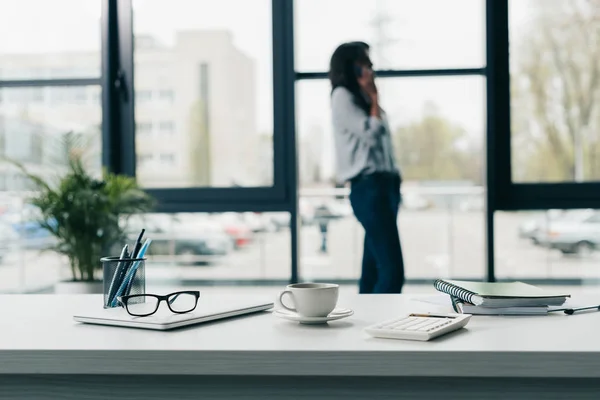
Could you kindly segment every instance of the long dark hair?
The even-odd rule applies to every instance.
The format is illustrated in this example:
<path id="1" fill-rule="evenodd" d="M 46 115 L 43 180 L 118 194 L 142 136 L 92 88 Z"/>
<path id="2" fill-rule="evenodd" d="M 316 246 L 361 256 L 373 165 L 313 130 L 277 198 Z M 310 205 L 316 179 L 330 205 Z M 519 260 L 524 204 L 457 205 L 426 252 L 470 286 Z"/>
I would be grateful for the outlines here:
<path id="1" fill-rule="evenodd" d="M 356 64 L 371 65 L 371 61 L 368 54 L 369 45 L 363 42 L 355 41 L 357 42 L 349 42 L 339 45 L 333 53 L 330 61 L 329 78 L 332 88 L 332 92 L 338 87 L 343 87 L 350 91 L 353 95 L 355 103 L 360 107 L 368 114 L 370 105 L 367 99 L 363 96 L 357 80 L 356 69 Z"/>

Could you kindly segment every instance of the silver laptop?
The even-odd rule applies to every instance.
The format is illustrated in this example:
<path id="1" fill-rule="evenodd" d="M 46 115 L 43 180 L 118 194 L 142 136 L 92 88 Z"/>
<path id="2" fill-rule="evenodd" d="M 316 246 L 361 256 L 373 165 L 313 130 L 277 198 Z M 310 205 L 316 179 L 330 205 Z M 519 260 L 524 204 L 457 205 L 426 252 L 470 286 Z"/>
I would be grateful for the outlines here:
<path id="1" fill-rule="evenodd" d="M 146 317 L 134 317 L 128 314 L 124 308 L 120 307 L 108 309 L 99 308 L 74 315 L 74 321 L 91 324 L 138 328 L 157 330 L 168 330 L 206 322 L 255 313 L 271 309 L 274 304 L 263 299 L 257 300 L 234 296 L 222 297 L 216 296 L 212 298 L 201 299 L 193 312 L 182 314 L 173 314 L 163 302 L 158 311 L 153 315 Z"/>

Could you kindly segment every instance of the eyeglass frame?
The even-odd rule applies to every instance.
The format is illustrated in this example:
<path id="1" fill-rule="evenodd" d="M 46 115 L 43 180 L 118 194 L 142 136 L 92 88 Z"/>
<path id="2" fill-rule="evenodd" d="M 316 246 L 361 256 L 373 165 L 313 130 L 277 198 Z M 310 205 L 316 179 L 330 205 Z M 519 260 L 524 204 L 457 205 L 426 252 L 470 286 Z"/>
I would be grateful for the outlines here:
<path id="1" fill-rule="evenodd" d="M 156 313 L 160 307 L 161 302 L 165 301 L 170 311 L 176 314 L 185 314 L 190 312 L 196 309 L 200 295 L 200 291 L 179 291 L 177 292 L 173 292 L 166 295 L 161 295 L 146 293 L 130 295 L 120 296 L 117 299 L 120 305 L 125 308 L 128 314 L 135 317 L 145 317 L 150 316 Z M 152 297 L 157 299 L 156 307 L 154 311 L 150 313 L 144 314 L 135 314 L 130 311 L 128 307 L 128 303 L 130 299 L 135 298 L 139 298 L 141 297 Z M 169 297 L 175 296 L 174 301 L 180 294 L 192 294 L 195 298 L 195 302 L 194 307 L 189 310 L 185 311 L 176 311 L 171 308 L 171 304 L 169 301 Z"/>

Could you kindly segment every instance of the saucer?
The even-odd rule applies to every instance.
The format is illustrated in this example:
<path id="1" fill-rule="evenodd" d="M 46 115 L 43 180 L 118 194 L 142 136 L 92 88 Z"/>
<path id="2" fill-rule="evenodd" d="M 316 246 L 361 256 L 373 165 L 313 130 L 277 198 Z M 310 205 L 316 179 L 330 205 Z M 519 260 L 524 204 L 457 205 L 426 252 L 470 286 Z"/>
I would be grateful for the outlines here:
<path id="1" fill-rule="evenodd" d="M 329 315 L 325 317 L 305 317 L 293 312 L 283 309 L 278 309 L 273 311 L 273 314 L 278 317 L 292 321 L 298 322 L 302 324 L 324 324 L 328 322 L 345 318 L 350 316 L 354 314 L 354 311 L 350 309 L 336 308 Z"/>

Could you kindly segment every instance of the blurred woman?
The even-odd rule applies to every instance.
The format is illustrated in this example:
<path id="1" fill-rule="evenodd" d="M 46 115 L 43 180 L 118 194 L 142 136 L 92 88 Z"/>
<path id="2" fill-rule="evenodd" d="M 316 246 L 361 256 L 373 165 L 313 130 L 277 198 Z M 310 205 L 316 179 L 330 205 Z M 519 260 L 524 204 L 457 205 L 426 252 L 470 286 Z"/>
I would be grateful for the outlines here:
<path id="1" fill-rule="evenodd" d="M 369 46 L 361 41 L 341 44 L 334 52 L 331 58 L 329 76 L 332 88 L 331 97 L 331 104 L 336 153 L 337 178 L 341 182 L 349 182 L 351 187 L 350 200 L 354 214 L 365 230 L 365 235 L 360 283 L 359 288 L 360 293 L 400 293 L 404 283 L 404 265 L 397 224 L 397 216 L 400 203 L 400 192 L 401 176 L 395 160 L 389 125 L 385 113 L 380 106 L 378 91 L 374 80 L 373 65 L 369 56 Z"/>

